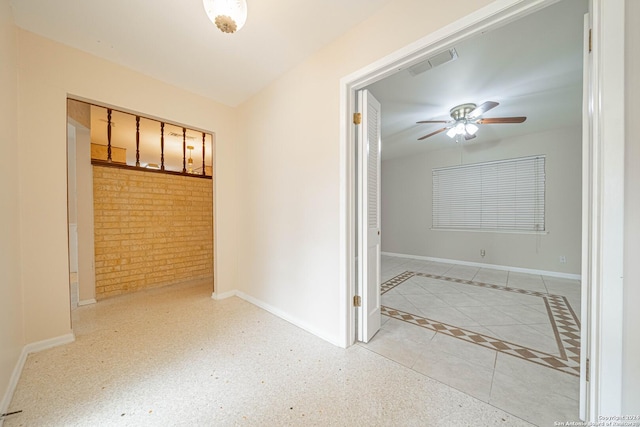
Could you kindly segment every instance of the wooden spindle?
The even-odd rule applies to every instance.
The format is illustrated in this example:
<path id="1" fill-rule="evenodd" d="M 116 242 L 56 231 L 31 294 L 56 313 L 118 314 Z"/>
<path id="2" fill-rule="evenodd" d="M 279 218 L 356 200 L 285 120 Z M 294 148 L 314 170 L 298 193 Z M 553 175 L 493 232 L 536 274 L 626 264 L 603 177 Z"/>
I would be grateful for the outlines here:
<path id="1" fill-rule="evenodd" d="M 164 129 L 165 123 L 163 122 L 161 122 L 161 165 L 160 169 L 164 171 L 165 170 L 164 163 Z"/>
<path id="2" fill-rule="evenodd" d="M 183 128 L 183 171 L 181 172 L 186 173 L 186 128 Z"/>
<path id="3" fill-rule="evenodd" d="M 111 146 L 112 126 L 111 121 L 112 111 L 111 109 L 107 109 L 107 143 L 108 141 L 107 150 L 107 161 L 110 162 L 112 161 L 112 150 Z"/>
<path id="4" fill-rule="evenodd" d="M 202 175 L 204 176 L 206 175 L 205 158 L 205 139 L 206 135 L 203 131 L 202 136 Z"/>
<path id="5" fill-rule="evenodd" d="M 139 149 L 140 137 L 139 129 L 140 125 L 140 116 L 136 116 L 136 167 L 140 167 L 140 153 Z"/>

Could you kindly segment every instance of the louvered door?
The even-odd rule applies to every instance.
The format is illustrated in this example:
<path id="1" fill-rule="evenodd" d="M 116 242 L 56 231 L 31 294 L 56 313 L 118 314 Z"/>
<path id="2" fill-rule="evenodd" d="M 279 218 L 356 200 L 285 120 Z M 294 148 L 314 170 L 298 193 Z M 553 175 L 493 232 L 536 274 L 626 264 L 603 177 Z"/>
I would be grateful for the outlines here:
<path id="1" fill-rule="evenodd" d="M 359 320 L 359 336 L 361 341 L 368 342 L 375 334 L 379 330 L 381 322 L 380 271 L 380 157 L 381 150 L 380 127 L 381 114 L 380 109 L 380 103 L 365 89 L 361 94 L 359 110 L 362 114 L 361 128 L 359 134 L 360 160 L 361 217 L 363 226 L 361 230 L 361 247 L 363 251 L 361 284 L 362 298 Z"/>

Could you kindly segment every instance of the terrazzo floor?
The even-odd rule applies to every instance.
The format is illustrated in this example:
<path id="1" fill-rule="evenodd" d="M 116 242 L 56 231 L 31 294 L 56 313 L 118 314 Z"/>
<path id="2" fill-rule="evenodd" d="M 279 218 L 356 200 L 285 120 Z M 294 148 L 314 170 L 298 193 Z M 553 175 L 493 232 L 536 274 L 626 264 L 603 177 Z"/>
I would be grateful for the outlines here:
<path id="1" fill-rule="evenodd" d="M 455 388 L 536 425 L 553 426 L 555 421 L 579 421 L 579 331 L 580 281 L 385 256 L 381 260 L 383 304 L 382 328 L 364 347 L 417 372 Z"/>
<path id="2" fill-rule="evenodd" d="M 438 361 L 425 358 L 409 367 L 362 345 L 354 345 L 347 349 L 338 348 L 239 298 L 215 301 L 210 298 L 210 283 L 175 286 L 118 297 L 75 309 L 72 315 L 76 342 L 29 355 L 8 411 L 23 411 L 4 419 L 4 426 L 397 426 L 523 426 L 531 424 L 478 398 L 430 377 L 427 366 L 439 369 Z M 403 330 L 400 324 L 389 320 L 378 336 L 399 332 L 416 343 L 427 342 L 444 355 L 448 349 L 446 341 L 441 342 L 421 328 Z M 501 372 L 520 368 L 513 359 L 503 359 Z M 520 380 L 505 373 L 505 387 Z M 530 399 L 529 405 L 541 403 Z"/>

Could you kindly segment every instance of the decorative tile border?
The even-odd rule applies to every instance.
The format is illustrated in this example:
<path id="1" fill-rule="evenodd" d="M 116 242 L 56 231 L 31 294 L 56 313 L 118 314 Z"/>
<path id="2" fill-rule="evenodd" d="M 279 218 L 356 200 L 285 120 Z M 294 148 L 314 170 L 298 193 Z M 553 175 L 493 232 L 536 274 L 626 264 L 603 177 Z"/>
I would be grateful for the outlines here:
<path id="1" fill-rule="evenodd" d="M 385 306 L 381 306 L 383 315 L 451 336 L 459 339 L 510 355 L 575 376 L 579 376 L 580 370 L 580 323 L 566 298 L 563 296 L 478 282 L 424 273 L 406 271 L 385 282 L 381 286 L 381 295 L 398 286 L 414 276 L 425 277 L 451 282 L 538 297 L 542 298 L 545 304 L 551 325 L 555 335 L 560 355 L 554 355 L 465 329 Z"/>

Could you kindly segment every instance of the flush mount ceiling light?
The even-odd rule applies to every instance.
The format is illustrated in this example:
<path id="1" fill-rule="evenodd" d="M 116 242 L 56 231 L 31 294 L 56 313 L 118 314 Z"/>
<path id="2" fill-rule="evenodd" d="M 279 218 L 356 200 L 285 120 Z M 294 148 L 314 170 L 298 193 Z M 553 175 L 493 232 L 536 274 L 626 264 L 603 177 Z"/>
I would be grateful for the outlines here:
<path id="1" fill-rule="evenodd" d="M 222 32 L 229 33 L 234 33 L 243 27 L 247 18 L 247 6 L 245 0 L 203 0 L 205 10 L 209 18 Z"/>

